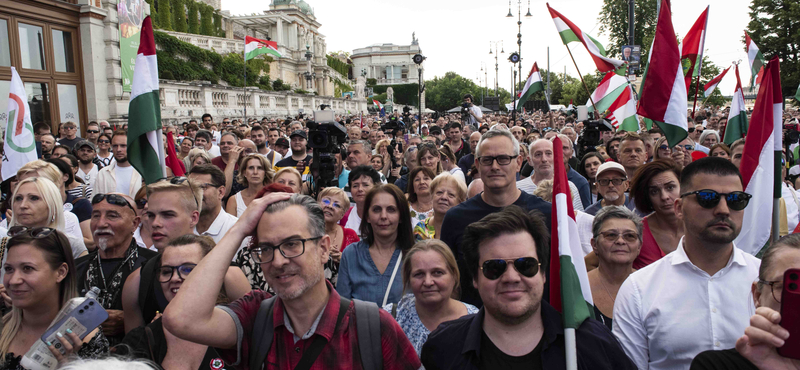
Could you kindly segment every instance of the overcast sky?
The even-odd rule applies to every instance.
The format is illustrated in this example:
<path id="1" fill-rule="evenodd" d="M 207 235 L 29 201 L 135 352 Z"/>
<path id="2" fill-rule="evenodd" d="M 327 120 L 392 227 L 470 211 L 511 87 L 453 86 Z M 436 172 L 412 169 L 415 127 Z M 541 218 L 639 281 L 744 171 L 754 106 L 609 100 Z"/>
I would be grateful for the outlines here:
<path id="1" fill-rule="evenodd" d="M 414 31 L 426 58 L 424 79 L 428 80 L 452 71 L 483 85 L 485 76 L 480 71 L 483 63 L 489 69 L 488 84 L 493 87 L 495 80 L 495 58 L 489 54 L 489 42 L 501 40 L 506 51 L 499 60 L 499 86 L 511 90 L 511 64 L 507 60 L 509 53 L 516 50 L 517 18 L 517 1 L 513 0 L 512 9 L 515 18 L 507 18 L 509 4 L 507 0 L 351 0 L 340 1 L 320 0 L 306 0 L 313 8 L 318 21 L 322 24 L 320 31 L 326 38 L 328 51 L 349 51 L 377 43 L 410 44 Z M 674 29 L 680 36 L 684 36 L 706 6 L 711 6 L 705 48 L 710 60 L 723 69 L 741 58 L 740 73 L 743 84 L 747 85 L 750 75 L 742 41 L 743 31 L 749 21 L 749 0 L 708 0 L 704 1 L 672 0 Z M 547 47 L 550 46 L 550 65 L 553 72 L 563 73 L 565 66 L 567 74 L 578 77 L 578 73 L 558 35 L 544 1 L 536 0 L 530 2 L 532 17 L 526 19 L 527 1 L 522 2 L 522 39 L 523 73 L 526 77 L 535 60 L 542 69 L 547 67 Z M 598 16 L 603 2 L 599 0 L 551 0 L 550 5 L 582 29 L 606 45 L 609 40 L 607 35 L 599 33 Z M 255 2 L 243 0 L 222 0 L 222 8 L 235 15 L 262 11 Z M 585 48 L 577 43 L 571 43 L 571 49 L 582 74 L 593 72 L 595 67 Z M 730 72 L 719 86 L 724 95 L 732 95 L 735 84 L 734 74 Z M 263 9 L 268 10 L 270 1 L 262 0 Z"/>

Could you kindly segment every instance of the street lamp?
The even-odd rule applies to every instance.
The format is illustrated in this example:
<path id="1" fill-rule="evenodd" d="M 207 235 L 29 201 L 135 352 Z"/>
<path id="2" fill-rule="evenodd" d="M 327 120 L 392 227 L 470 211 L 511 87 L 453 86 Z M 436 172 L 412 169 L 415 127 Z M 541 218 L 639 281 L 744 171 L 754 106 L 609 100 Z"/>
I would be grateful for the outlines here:
<path id="1" fill-rule="evenodd" d="M 499 54 L 504 54 L 503 41 L 490 41 L 490 50 L 489 55 L 494 54 L 495 56 L 495 68 L 496 72 L 495 89 L 495 97 L 499 97 L 499 69 L 498 60 Z M 494 53 L 492 51 L 492 45 L 494 45 Z M 500 50 L 498 53 L 498 45 L 500 45 Z"/>
<path id="2" fill-rule="evenodd" d="M 306 51 L 305 56 L 307 63 L 308 68 L 304 75 L 307 82 L 307 88 L 312 90 L 313 86 L 313 80 L 316 76 L 316 72 L 312 72 L 312 67 L 311 60 L 313 56 L 312 52 L 310 50 L 310 45 L 306 45 Z"/>
<path id="3" fill-rule="evenodd" d="M 518 70 L 518 75 L 521 80 L 522 75 L 521 52 L 521 36 L 521 16 L 521 6 L 522 0 L 517 0 L 518 4 L 518 22 L 517 20 L 518 30 L 517 38 L 518 50 L 514 59 L 521 63 L 511 62 L 517 64 Z M 532 16 L 530 12 L 530 0 L 528 0 L 528 10 L 525 16 L 527 18 Z M 509 1 L 509 14 L 505 17 L 513 18 L 513 15 L 511 11 L 511 1 Z M 514 112 L 512 112 L 512 116 L 515 120 L 516 110 L 516 105 L 514 108 Z M 514 89 L 515 90 L 517 83 L 516 77 L 513 81 Z M 513 95 L 512 99 L 516 97 Z"/>

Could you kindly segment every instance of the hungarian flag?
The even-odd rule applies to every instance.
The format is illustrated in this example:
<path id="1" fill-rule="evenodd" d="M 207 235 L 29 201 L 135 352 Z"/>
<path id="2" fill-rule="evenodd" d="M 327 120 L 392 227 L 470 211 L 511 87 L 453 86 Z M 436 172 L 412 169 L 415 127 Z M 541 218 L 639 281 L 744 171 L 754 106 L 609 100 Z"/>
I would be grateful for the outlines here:
<path id="1" fill-rule="evenodd" d="M 11 69 L 12 75 L 9 87 L 8 109 L 6 114 L 7 120 L 4 126 L 6 128 L 5 135 L 4 155 L 2 159 L 2 170 L 0 174 L 3 181 L 15 176 L 18 170 L 27 163 L 37 160 L 37 154 L 27 94 L 23 83 L 16 69 L 12 65 Z"/>
<path id="2" fill-rule="evenodd" d="M 378 101 L 374 99 L 372 101 L 374 105 L 378 110 L 382 110 L 383 109 L 383 105 Z"/>
<path id="3" fill-rule="evenodd" d="M 550 269 L 550 304 L 562 313 L 565 330 L 574 330 L 579 327 L 584 320 L 593 316 L 593 301 L 586 268 L 584 263 L 583 254 L 578 237 L 579 233 L 572 204 L 571 195 L 564 162 L 557 159 L 554 164 L 552 211 Z M 553 141 L 554 158 L 562 158 L 562 142 L 557 136 Z"/>
<path id="4" fill-rule="evenodd" d="M 612 71 L 605 74 L 598 86 L 592 94 L 590 100 L 588 100 L 586 104 L 591 113 L 594 109 L 592 105 L 592 100 L 601 114 L 606 111 L 625 89 L 629 84 L 627 78 L 619 75 Z"/>
<path id="5" fill-rule="evenodd" d="M 155 45 L 151 20 L 148 15 L 143 22 L 139 47 L 134 70 L 129 108 L 128 144 L 127 151 L 129 161 L 145 180 L 146 184 L 154 183 L 163 177 L 164 157 L 159 157 L 158 132 L 162 127 L 161 122 L 158 73 Z"/>
<path id="6" fill-rule="evenodd" d="M 699 76 L 701 71 L 704 45 L 708 20 L 709 5 L 699 17 L 684 38 L 681 47 L 681 61 L 685 78 L 686 88 L 688 92 L 692 79 Z"/>
<path id="7" fill-rule="evenodd" d="M 178 158 L 175 147 L 175 139 L 172 132 L 167 132 L 167 143 L 166 147 L 167 151 L 167 156 L 165 161 L 166 165 L 170 168 L 174 176 L 184 176 L 186 172 L 185 166 L 183 162 Z"/>
<path id="8" fill-rule="evenodd" d="M 651 53 L 646 79 L 643 84 L 637 113 L 656 122 L 666 137 L 670 147 L 676 145 L 688 136 L 687 117 L 687 93 L 678 45 L 671 19 L 669 6 L 666 0 L 662 0 L 661 6 Z"/>
<path id="9" fill-rule="evenodd" d="M 746 50 L 748 55 L 748 59 L 751 71 L 751 80 L 750 84 L 753 85 L 755 81 L 755 83 L 761 83 L 761 74 L 763 66 L 767 63 L 761 51 L 750 37 L 748 33 L 745 30 L 745 36 Z M 758 79 L 755 77 L 758 76 Z"/>
<path id="10" fill-rule="evenodd" d="M 763 79 L 758 92 L 752 116 L 751 126 L 748 132 L 740 167 L 745 192 L 753 196 L 744 212 L 743 227 L 735 242 L 739 248 L 755 256 L 769 240 L 772 222 L 773 197 L 779 197 L 781 193 L 780 185 L 780 169 L 782 145 L 782 108 L 783 98 L 781 90 L 779 57 L 775 56 L 766 66 Z"/>
<path id="11" fill-rule="evenodd" d="M 268 54 L 274 57 L 279 58 L 281 57 L 281 53 L 278 51 L 278 47 L 277 42 L 264 40 L 248 36 L 245 36 L 245 60 L 249 60 L 254 58 L 259 55 Z"/>
<path id="12" fill-rule="evenodd" d="M 714 91 L 718 85 L 724 77 L 730 68 L 728 67 L 719 74 L 712 79 L 706 84 L 704 86 L 704 98 L 708 98 Z"/>
<path id="13" fill-rule="evenodd" d="M 639 130 L 639 122 L 638 117 L 636 114 L 636 106 L 633 94 L 630 87 L 626 86 L 622 92 L 609 108 L 609 114 L 605 117 L 609 119 L 614 127 L 619 130 L 635 132 Z"/>
<path id="14" fill-rule="evenodd" d="M 580 42 L 584 45 L 594 61 L 599 71 L 604 73 L 617 70 L 625 64 L 624 61 L 606 57 L 606 52 L 601 43 L 582 31 L 574 24 L 558 12 L 551 8 L 547 2 L 548 9 L 563 42 L 566 45 L 571 42 Z"/>
<path id="15" fill-rule="evenodd" d="M 543 85 L 539 70 L 536 62 L 535 62 L 530 72 L 525 85 L 523 89 L 520 93 L 520 97 L 519 101 L 517 105 L 517 110 L 521 110 L 523 106 L 533 93 L 544 90 L 544 85 Z"/>
<path id="16" fill-rule="evenodd" d="M 735 71 L 737 82 L 736 89 L 732 101 L 728 119 L 724 134 L 723 141 L 726 144 L 730 146 L 734 141 L 744 137 L 748 130 L 748 120 L 743 95 L 743 91 L 739 75 L 738 65 L 736 65 Z"/>
<path id="17" fill-rule="evenodd" d="M 800 86 L 798 86 L 798 89 L 796 93 L 795 98 L 796 100 L 800 101 Z"/>

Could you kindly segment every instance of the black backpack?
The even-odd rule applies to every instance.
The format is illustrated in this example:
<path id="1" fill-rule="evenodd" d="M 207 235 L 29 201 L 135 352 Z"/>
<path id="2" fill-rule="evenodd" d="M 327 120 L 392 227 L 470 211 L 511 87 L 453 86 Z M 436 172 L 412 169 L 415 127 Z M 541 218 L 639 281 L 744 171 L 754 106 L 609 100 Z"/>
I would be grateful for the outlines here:
<path id="1" fill-rule="evenodd" d="M 358 343 L 363 370 L 382 370 L 383 363 L 380 332 L 380 324 L 379 309 L 375 303 L 354 299 Z M 273 297 L 262 301 L 256 316 L 252 334 L 249 357 L 250 370 L 262 369 L 274 339 L 273 322 L 273 307 L 276 297 Z M 317 336 L 309 349 L 309 356 L 303 356 L 295 369 L 310 368 L 327 342 L 321 336 Z M 350 305 L 350 300 L 341 297 L 339 315 L 337 321 L 337 328 Z"/>

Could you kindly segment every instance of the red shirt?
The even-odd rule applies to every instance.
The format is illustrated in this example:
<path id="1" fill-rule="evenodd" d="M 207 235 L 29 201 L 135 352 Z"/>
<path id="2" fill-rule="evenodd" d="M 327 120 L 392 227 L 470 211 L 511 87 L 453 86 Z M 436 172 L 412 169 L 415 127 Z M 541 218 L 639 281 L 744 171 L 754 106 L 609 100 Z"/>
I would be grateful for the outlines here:
<path id="1" fill-rule="evenodd" d="M 351 244 L 360 241 L 360 239 L 355 231 L 352 229 L 342 226 L 343 232 L 343 237 L 342 244 L 340 247 L 340 252 L 343 252 L 346 247 Z"/>
<path id="2" fill-rule="evenodd" d="M 224 172 L 227 166 L 227 164 L 226 164 L 221 156 L 219 156 L 212 159 L 211 163 L 215 165 L 221 169 Z M 238 171 L 238 165 L 237 165 L 233 168 Z"/>
<path id="3" fill-rule="evenodd" d="M 307 339 L 294 343 L 293 334 L 286 329 L 284 318 L 284 309 L 280 297 L 275 303 L 273 310 L 274 339 L 264 364 L 264 370 L 290 370 L 295 368 L 304 353 L 312 343 L 316 335 L 322 335 L 328 342 L 312 366 L 312 370 L 332 369 L 353 370 L 362 369 L 358 344 L 356 322 L 354 315 L 355 309 L 352 301 L 339 327 L 335 328 L 340 306 L 340 296 L 328 281 L 327 285 L 330 293 L 329 299 L 313 335 Z M 270 297 L 268 293 L 258 290 L 254 290 L 227 306 L 237 326 L 242 328 L 238 339 L 237 348 L 217 350 L 225 363 L 241 369 L 258 370 L 261 366 L 250 366 L 249 361 L 250 344 L 255 317 L 262 301 Z M 413 347 L 400 327 L 387 311 L 380 310 L 381 342 L 383 358 L 383 368 L 387 370 L 395 370 L 420 369 L 421 363 Z M 304 336 L 300 332 L 298 337 Z"/>
<path id="4" fill-rule="evenodd" d="M 642 245 L 639 255 L 633 263 L 633 268 L 638 270 L 660 259 L 665 256 L 664 252 L 658 245 L 650 229 L 647 221 L 647 217 L 642 219 L 643 226 Z"/>

